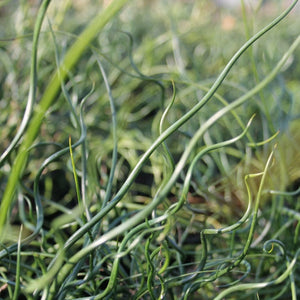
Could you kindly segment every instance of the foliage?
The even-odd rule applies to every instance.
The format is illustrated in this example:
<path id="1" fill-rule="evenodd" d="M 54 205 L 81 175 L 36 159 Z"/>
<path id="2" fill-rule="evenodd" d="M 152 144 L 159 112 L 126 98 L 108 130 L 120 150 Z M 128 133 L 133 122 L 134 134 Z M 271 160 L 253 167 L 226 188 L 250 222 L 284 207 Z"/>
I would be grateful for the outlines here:
<path id="1" fill-rule="evenodd" d="M 1 197 L 0 216 L 1 249 L 0 254 L 0 298 L 8 299 L 124 299 L 223 299 L 229 295 L 230 299 L 296 299 L 300 292 L 295 285 L 299 277 L 299 161 L 299 84 L 299 22 L 296 15 L 297 1 L 287 6 L 279 1 L 258 1 L 257 5 L 247 6 L 243 0 L 236 10 L 218 8 L 213 1 L 133 1 L 125 0 L 103 1 L 56 1 L 44 0 L 40 6 L 30 1 L 0 3 L 1 24 L 4 29 L 0 38 L 1 131 L 0 186 Z"/>

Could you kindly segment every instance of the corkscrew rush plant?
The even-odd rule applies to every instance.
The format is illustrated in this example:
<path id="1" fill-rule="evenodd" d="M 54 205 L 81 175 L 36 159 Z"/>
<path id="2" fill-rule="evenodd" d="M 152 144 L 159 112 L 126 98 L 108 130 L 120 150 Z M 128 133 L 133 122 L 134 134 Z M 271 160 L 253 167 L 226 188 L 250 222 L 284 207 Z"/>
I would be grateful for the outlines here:
<path id="1" fill-rule="evenodd" d="M 195 135 L 185 153 L 183 154 L 182 159 L 177 165 L 177 170 L 174 171 L 172 178 L 168 181 L 168 185 L 164 189 L 164 194 L 163 192 L 146 207 L 133 218 L 128 220 L 120 226 L 115 228 L 77 253 L 74 257 L 70 258 L 64 269 L 61 269 L 57 279 L 58 283 L 57 286 L 61 286 L 62 282 L 71 271 L 74 265 L 75 264 L 88 253 L 110 240 L 116 235 L 120 234 L 131 228 L 132 228 L 145 219 L 149 215 L 162 199 L 164 199 L 177 178 L 187 159 L 189 153 L 205 130 L 210 126 L 214 124 L 216 120 L 229 111 L 235 106 L 240 105 L 244 101 L 245 101 L 269 82 L 278 71 L 287 59 L 287 54 L 280 62 L 271 74 L 272 76 L 261 82 L 261 86 L 257 87 L 247 95 L 233 102 L 235 104 L 230 106 L 230 105 L 219 111 L 216 115 L 209 119 L 205 125 L 203 125 Z M 110 288 L 111 288 L 116 284 L 115 277 L 113 283 L 108 285 L 108 291 L 101 294 L 96 298 L 100 299 L 108 294 Z M 74 240 L 70 239 L 65 245 L 65 249 L 68 249 L 69 245 L 74 243 L 78 237 L 76 235 Z M 300 39 L 299 37 L 290 49 L 291 53 L 292 53 L 299 43 Z M 105 212 L 101 212 L 101 217 L 103 217 L 109 210 L 104 208 Z M 115 202 L 118 197 L 116 196 L 109 204 L 116 204 Z M 52 289 L 52 295 L 56 295 L 57 291 Z M 90 228 L 91 224 L 86 224 L 87 228 Z M 97 215 L 97 221 L 101 220 Z M 164 221 L 161 217 L 159 220 Z M 117 274 L 117 266 L 115 272 Z M 85 228 L 83 226 L 81 230 Z M 105 207 L 111 206 L 109 205 Z"/>
<path id="2" fill-rule="evenodd" d="M 22 172 L 26 162 L 27 150 L 36 136 L 45 111 L 48 109 L 57 93 L 60 85 L 58 75 L 56 72 L 50 83 L 48 90 L 46 90 L 39 106 L 38 112 L 32 122 L 34 128 L 28 128 L 28 138 L 25 138 L 22 144 L 25 147 L 21 147 L 19 156 L 16 160 L 15 167 L 16 171 L 12 170 L 9 182 L 1 203 L 0 218 L 0 233 L 3 227 L 9 207 L 14 195 L 18 180 Z M 232 67 L 237 60 L 253 43 L 277 24 L 291 11 L 298 1 L 294 1 L 290 7 L 271 23 L 246 42 L 232 58 L 206 95 L 194 108 L 180 119 L 163 133 L 144 156 L 145 158 L 141 160 L 142 162 L 149 157 L 156 147 L 172 133 L 188 120 L 209 101 Z M 63 79 L 66 75 L 66 70 L 71 69 L 94 36 L 122 7 L 128 1 L 113 1 L 111 5 L 107 8 L 108 11 L 102 12 L 92 21 L 90 25 L 69 51 L 66 55 L 65 59 L 59 72 Z M 47 0 L 47 5 L 42 7 L 42 15 L 39 21 L 40 24 L 49 3 Z M 141 163 L 136 166 L 137 171 L 133 170 L 133 178 L 143 163 Z M 130 176 L 127 182 L 133 181 Z M 124 187 L 129 186 L 125 182 Z M 120 190 L 121 195 L 124 190 Z M 25 144 L 28 139 L 28 145 Z M 36 41 L 38 40 L 38 35 Z"/>
<path id="3" fill-rule="evenodd" d="M 83 235 L 86 231 L 86 230 L 94 225 L 106 214 L 113 208 L 126 192 L 144 163 L 158 146 L 172 133 L 180 127 L 185 122 L 189 119 L 211 98 L 213 94 L 222 82 L 229 71 L 236 61 L 245 50 L 261 36 L 277 24 L 281 20 L 284 18 L 297 2 L 296 0 L 292 6 L 287 9 L 283 14 L 262 30 L 246 43 L 233 57 L 227 65 L 205 97 L 190 111 L 169 128 L 163 132 L 152 146 L 143 156 L 122 187 L 106 207 L 87 224 L 87 228 L 83 228 L 74 236 L 75 240 Z M 246 94 L 228 106 L 217 112 L 206 124 L 206 126 L 201 126 L 201 132 L 199 129 L 199 136 L 195 135 L 194 140 L 190 150 L 183 154 L 182 159 L 182 163 L 177 165 L 178 169 L 181 169 L 187 159 L 189 153 L 196 142 L 206 129 L 215 123 L 219 118 L 232 109 L 237 106 L 240 105 L 247 100 L 270 82 L 274 78 L 289 57 L 297 47 L 300 41 L 300 37 L 299 36 L 282 59 L 269 75 L 258 85 Z M 137 223 L 146 216 L 135 219 Z M 177 177 L 180 172 L 179 170 L 173 178 Z M 148 208 L 149 213 L 153 212 L 151 208 Z M 102 242 L 106 242 L 104 238 Z M 65 245 L 68 247 L 69 243 Z"/>
<path id="4" fill-rule="evenodd" d="M 202 181 L 208 168 L 212 177 L 231 177 L 225 172 L 220 174 L 210 165 L 227 163 L 221 158 L 227 155 L 241 160 L 246 155 L 242 151 L 255 151 L 277 139 L 278 131 L 259 141 L 253 129 L 262 111 L 242 119 L 239 108 L 253 102 L 257 93 L 263 99 L 263 91 L 279 77 L 299 48 L 300 38 L 299 34 L 278 61 L 256 84 L 229 102 L 216 93 L 225 86 L 231 70 L 238 68 L 238 60 L 268 32 L 277 29 L 298 2 L 294 0 L 287 9 L 261 30 L 248 39 L 232 57 L 209 88 L 174 75 L 149 76 L 136 65 L 133 44 L 134 39 L 129 32 L 129 64 L 134 74 L 121 64 L 117 66 L 94 43 L 96 35 L 109 23 L 115 24 L 118 12 L 133 0 L 114 0 L 96 16 L 63 55 L 59 53 L 59 33 L 48 20 L 48 28 L 55 54 L 56 69 L 40 100 L 36 104 L 38 75 L 37 66 L 37 53 L 43 20 L 50 2 L 44 0 L 39 10 L 34 32 L 29 94 L 23 119 L 17 133 L 1 156 L 0 164 L 4 171 L 13 159 L 0 206 L 1 259 L 0 279 L 8 296 L 14 299 L 23 296 L 33 299 L 117 299 L 127 297 L 134 299 L 194 299 L 222 299 L 233 293 L 248 297 L 264 297 L 263 287 L 273 294 L 284 285 L 283 293 L 289 289 L 294 300 L 299 292 L 294 282 L 300 277 L 298 264 L 299 227 L 298 206 L 284 205 L 286 200 L 299 195 L 297 188 L 292 191 L 265 191 L 277 152 L 276 145 L 263 160 L 264 165 L 239 175 L 246 191 L 238 213 L 226 219 L 224 207 L 228 198 L 221 188 L 222 179 L 207 186 Z M 125 91 L 117 93 L 120 78 L 125 74 L 127 78 L 142 84 L 128 84 L 127 88 L 133 88 L 132 95 L 153 84 L 160 92 L 164 109 L 158 108 L 152 123 L 156 137 L 144 147 L 134 149 L 141 156 L 127 168 L 124 142 L 139 143 L 123 127 L 122 113 L 126 112 Z M 69 144 L 40 142 L 38 136 L 43 127 L 46 113 L 49 109 L 60 110 L 61 105 L 66 106 L 72 128 L 67 137 Z M 100 96 L 95 96 L 99 91 L 98 81 L 86 85 L 76 100 L 74 96 L 79 81 L 73 71 L 89 49 L 91 54 L 86 64 L 89 71 L 91 63 L 97 67 L 95 78 L 100 77 L 104 84 Z M 48 186 L 47 173 L 63 161 L 65 165 L 64 174 L 72 174 L 68 193 L 57 201 Z M 180 112 L 180 116 L 168 126 L 180 104 L 180 91 L 184 84 L 205 91 L 200 100 Z M 100 122 L 106 122 L 106 131 L 98 145 L 94 144 L 89 131 L 94 121 L 91 117 L 92 106 L 98 101 L 106 104 L 100 111 Z M 7 243 L 4 237 L 8 224 L 18 214 L 21 227 L 17 243 Z M 39 166 L 34 174 L 27 176 L 26 171 L 32 162 L 31 155 L 45 149 L 42 159 L 35 161 Z M 265 220 L 285 223 L 284 227 L 260 233 L 260 226 L 265 226 Z M 173 138 L 185 134 L 183 147 L 178 154 L 172 147 Z M 293 239 L 285 244 L 280 239 L 283 231 L 294 226 Z M 219 124 L 234 123 L 225 128 L 220 140 L 213 140 Z M 150 187 L 141 193 L 135 189 L 141 179 Z M 271 209 L 261 208 L 263 199 L 272 196 Z M 219 107 L 204 117 L 204 111 L 217 100 Z M 198 114 L 201 120 L 189 134 L 184 131 L 193 125 Z M 145 180 L 148 169 L 153 173 L 153 182 Z M 165 96 L 168 92 L 172 94 L 168 105 L 164 106 Z M 56 150 L 50 155 L 45 153 L 48 146 Z M 257 192 L 252 185 L 254 180 L 259 181 Z M 266 271 L 265 266 L 270 269 L 274 262 L 274 272 Z M 31 231 L 24 237 L 24 226 Z M 6 271 L 14 266 L 13 276 Z M 219 202 L 214 199 L 220 199 L 220 206 L 212 206 Z M 111 73 L 111 64 L 117 71 Z M 179 57 L 178 49 L 172 51 Z M 105 154 L 106 140 L 109 148 Z M 282 208 L 280 217 L 277 206 Z M 27 183 L 33 176 L 32 185 Z M 95 150 L 102 154 L 94 156 Z M 195 201 L 192 194 L 198 195 Z M 60 92 L 64 102 L 61 104 Z M 194 209 L 192 202 L 197 201 Z"/>

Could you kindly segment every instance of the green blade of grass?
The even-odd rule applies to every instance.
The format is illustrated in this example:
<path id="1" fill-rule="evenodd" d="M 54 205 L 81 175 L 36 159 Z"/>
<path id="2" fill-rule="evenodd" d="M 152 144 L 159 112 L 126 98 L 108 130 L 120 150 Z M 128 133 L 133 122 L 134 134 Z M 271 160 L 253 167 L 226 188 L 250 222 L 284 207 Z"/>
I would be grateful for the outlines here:
<path id="1" fill-rule="evenodd" d="M 21 239 L 23 227 L 21 224 L 20 230 L 18 242 L 17 257 L 16 275 L 16 279 L 15 288 L 12 300 L 17 300 L 19 295 L 20 289 L 20 273 L 21 265 L 20 267 L 21 259 Z"/>
<path id="2" fill-rule="evenodd" d="M 75 184 L 77 198 L 80 211 L 81 216 L 82 214 L 83 220 L 83 221 L 87 221 L 86 220 L 84 217 L 84 212 L 83 205 L 81 197 L 81 195 L 80 191 L 78 178 L 75 164 L 72 147 L 71 136 L 69 136 L 69 148 L 71 161 L 73 173 Z"/>

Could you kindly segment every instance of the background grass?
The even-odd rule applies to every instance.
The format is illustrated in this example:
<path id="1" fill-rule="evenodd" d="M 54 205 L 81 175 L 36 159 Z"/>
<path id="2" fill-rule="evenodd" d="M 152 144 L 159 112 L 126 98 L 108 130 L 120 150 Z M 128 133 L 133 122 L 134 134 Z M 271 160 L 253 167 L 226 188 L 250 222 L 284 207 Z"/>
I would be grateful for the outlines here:
<path id="1" fill-rule="evenodd" d="M 45 20 L 37 2 L 2 2 L 0 9 L 2 30 L 0 40 L 1 154 L 7 149 L 24 121 L 26 128 L 8 155 L 2 155 L 0 176 L 2 236 L 0 258 L 1 299 L 122 299 L 126 297 L 134 299 L 296 299 L 299 294 L 296 283 L 299 279 L 299 161 L 299 36 L 297 7 L 269 32 L 261 37 L 237 60 L 217 91 L 212 90 L 225 66 L 244 43 L 286 9 L 285 1 L 268 1 L 234 9 L 220 8 L 210 1 L 116 1 L 90 1 L 50 1 Z M 24 111 L 30 100 L 34 105 L 27 123 Z M 37 15 L 43 24 L 40 32 Z M 180 123 L 185 117 L 186 122 L 177 128 Z M 37 48 L 36 62 L 33 54 Z M 198 106 L 198 113 L 191 116 Z M 246 125 L 254 113 L 252 122 Z"/>

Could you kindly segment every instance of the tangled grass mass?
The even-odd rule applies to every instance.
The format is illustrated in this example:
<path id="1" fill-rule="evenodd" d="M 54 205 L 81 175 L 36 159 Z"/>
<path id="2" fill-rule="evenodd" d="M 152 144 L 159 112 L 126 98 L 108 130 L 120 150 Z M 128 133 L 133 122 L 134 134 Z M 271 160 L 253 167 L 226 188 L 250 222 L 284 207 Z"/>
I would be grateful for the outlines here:
<path id="1" fill-rule="evenodd" d="M 300 295 L 300 235 L 300 152 L 300 64 L 299 1 L 236 1 L 237 5 L 226 6 L 222 1 L 163 0 L 59 1 L 44 0 L 40 1 L 0 1 L 1 30 L 0 43 L 0 137 L 0 299 L 192 299 L 297 299 Z"/>

